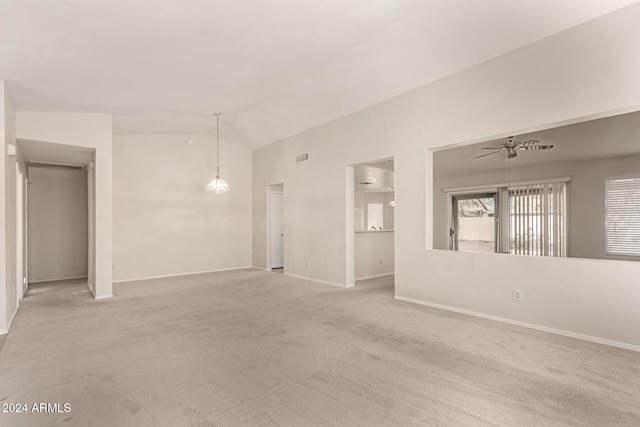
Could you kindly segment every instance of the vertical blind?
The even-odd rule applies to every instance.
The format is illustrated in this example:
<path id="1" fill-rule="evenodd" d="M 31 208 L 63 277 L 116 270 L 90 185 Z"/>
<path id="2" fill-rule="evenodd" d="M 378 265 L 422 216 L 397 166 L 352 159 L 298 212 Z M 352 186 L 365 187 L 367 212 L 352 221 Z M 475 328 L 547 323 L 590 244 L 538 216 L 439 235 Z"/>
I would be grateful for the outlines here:
<path id="1" fill-rule="evenodd" d="M 566 182 L 550 182 L 509 187 L 510 223 L 510 253 L 514 254 L 561 257 L 566 256 Z"/>
<path id="2" fill-rule="evenodd" d="M 606 254 L 640 256 L 640 178 L 606 178 L 605 183 L 605 228 Z"/>

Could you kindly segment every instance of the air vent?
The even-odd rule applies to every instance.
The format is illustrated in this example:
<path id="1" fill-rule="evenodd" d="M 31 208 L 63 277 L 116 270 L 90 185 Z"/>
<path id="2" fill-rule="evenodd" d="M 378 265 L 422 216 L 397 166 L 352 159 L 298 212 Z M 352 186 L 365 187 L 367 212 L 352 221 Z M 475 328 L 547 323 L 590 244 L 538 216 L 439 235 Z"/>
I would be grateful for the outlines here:
<path id="1" fill-rule="evenodd" d="M 29 161 L 28 163 L 30 167 L 49 168 L 61 169 L 76 170 L 84 170 L 86 166 L 82 165 L 67 164 L 35 161 Z"/>
<path id="2" fill-rule="evenodd" d="M 360 185 L 369 185 L 373 184 L 373 182 L 367 181 L 362 181 L 364 182 L 359 182 Z"/>
<path id="3" fill-rule="evenodd" d="M 309 159 L 309 154 L 307 153 L 306 153 L 296 156 L 296 162 L 300 162 L 305 161 Z"/>

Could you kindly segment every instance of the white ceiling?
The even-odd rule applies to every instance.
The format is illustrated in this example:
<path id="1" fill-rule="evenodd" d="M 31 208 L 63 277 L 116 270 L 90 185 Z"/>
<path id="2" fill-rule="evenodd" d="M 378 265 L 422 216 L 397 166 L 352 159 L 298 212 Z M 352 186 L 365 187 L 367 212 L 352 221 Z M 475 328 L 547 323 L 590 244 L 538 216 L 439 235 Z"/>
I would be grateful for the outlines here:
<path id="1" fill-rule="evenodd" d="M 0 78 L 6 79 L 18 110 L 33 111 L 113 112 L 115 133 L 206 133 L 214 131 L 213 111 L 221 111 L 221 139 L 254 149 L 364 108 L 627 5 L 638 0 L 351 0 L 339 1 L 271 0 L 90 0 L 3 0 L 0 4 Z"/>
<path id="2" fill-rule="evenodd" d="M 640 112 L 636 112 L 535 132 L 514 136 L 515 141 L 540 140 L 539 145 L 554 145 L 552 150 L 518 151 L 518 156 L 511 160 L 512 167 L 523 167 L 541 164 L 580 161 L 640 154 Z M 434 178 L 440 178 L 464 175 L 471 175 L 500 170 L 504 170 L 508 163 L 506 152 L 475 159 L 475 156 L 486 154 L 490 150 L 483 150 L 482 147 L 498 147 L 507 140 L 502 139 L 434 152 Z"/>
<path id="3" fill-rule="evenodd" d="M 379 162 L 368 164 L 359 165 L 354 167 L 354 171 L 355 191 L 360 192 L 389 192 L 393 191 L 394 183 L 394 159 L 390 159 Z"/>
<path id="4" fill-rule="evenodd" d="M 54 143 L 21 139 L 17 139 L 17 143 L 24 158 L 27 162 L 31 161 L 58 164 L 85 166 L 89 164 L 92 160 L 95 149 L 91 148 L 83 147 Z"/>

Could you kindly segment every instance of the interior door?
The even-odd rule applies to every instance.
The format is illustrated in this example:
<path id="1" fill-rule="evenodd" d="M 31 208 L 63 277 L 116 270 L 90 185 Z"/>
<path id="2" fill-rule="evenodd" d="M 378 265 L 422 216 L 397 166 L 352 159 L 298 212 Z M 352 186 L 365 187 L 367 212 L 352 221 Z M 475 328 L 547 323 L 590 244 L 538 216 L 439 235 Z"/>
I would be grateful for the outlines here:
<path id="1" fill-rule="evenodd" d="M 270 268 L 284 268 L 283 257 L 284 233 L 283 226 L 283 193 L 272 192 L 270 196 Z"/>
<path id="2" fill-rule="evenodd" d="M 497 202 L 497 193 L 477 193 L 451 196 L 452 204 L 451 209 L 452 215 L 450 232 L 451 246 L 453 250 L 465 251 L 498 252 L 499 247 L 497 238 L 499 206 Z"/>

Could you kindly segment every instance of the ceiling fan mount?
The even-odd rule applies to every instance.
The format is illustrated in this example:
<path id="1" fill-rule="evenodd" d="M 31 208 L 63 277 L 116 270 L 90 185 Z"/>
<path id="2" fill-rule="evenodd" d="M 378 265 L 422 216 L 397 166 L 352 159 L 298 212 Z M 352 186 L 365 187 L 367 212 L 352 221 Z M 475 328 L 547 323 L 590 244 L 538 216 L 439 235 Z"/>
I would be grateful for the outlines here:
<path id="1" fill-rule="evenodd" d="M 508 159 L 515 158 L 518 154 L 517 152 L 521 150 L 543 150 L 552 149 L 554 145 L 537 145 L 541 141 L 532 139 L 525 141 L 514 141 L 513 136 L 511 136 L 499 147 L 483 147 L 482 150 L 495 150 L 492 152 L 476 156 L 473 158 L 479 158 L 500 153 L 506 153 Z"/>

